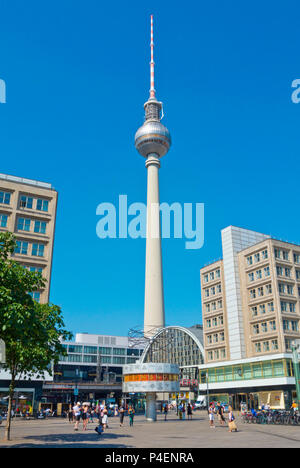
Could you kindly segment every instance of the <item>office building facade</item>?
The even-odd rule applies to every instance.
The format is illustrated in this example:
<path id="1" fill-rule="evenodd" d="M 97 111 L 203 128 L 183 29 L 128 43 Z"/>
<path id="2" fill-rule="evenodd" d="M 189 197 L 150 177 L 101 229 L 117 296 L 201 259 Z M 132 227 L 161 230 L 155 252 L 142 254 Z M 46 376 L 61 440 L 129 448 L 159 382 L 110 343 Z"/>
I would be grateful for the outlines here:
<path id="1" fill-rule="evenodd" d="M 49 301 L 54 237 L 57 201 L 57 193 L 50 184 L 18 177 L 0 174 L 0 232 L 10 231 L 16 236 L 17 246 L 13 255 L 13 258 L 31 271 L 40 272 L 46 280 L 46 284 L 44 289 L 33 293 L 33 297 L 37 302 L 45 303 Z"/>
<path id="2" fill-rule="evenodd" d="M 276 401 L 279 407 L 287 406 L 289 401 L 295 396 L 295 384 L 292 361 L 292 345 L 300 339 L 299 321 L 300 317 L 300 246 L 274 239 L 267 235 L 235 227 L 230 226 L 222 231 L 223 259 L 201 268 L 201 283 L 205 360 L 206 364 L 200 366 L 200 389 L 203 393 L 210 387 L 213 392 L 234 397 L 236 405 L 242 400 L 271 401 L 274 407 Z"/>

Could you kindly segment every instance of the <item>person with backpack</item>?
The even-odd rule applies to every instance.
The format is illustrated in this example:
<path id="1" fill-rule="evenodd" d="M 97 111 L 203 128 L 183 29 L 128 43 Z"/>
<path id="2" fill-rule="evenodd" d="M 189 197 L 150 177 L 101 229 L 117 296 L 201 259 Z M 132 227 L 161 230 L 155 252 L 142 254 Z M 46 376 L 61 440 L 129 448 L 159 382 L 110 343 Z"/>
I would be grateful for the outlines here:
<path id="1" fill-rule="evenodd" d="M 224 414 L 224 410 L 222 405 L 218 402 L 217 404 L 216 411 L 217 409 L 218 419 L 220 423 L 222 427 L 223 426 L 224 426 L 225 421 Z"/>

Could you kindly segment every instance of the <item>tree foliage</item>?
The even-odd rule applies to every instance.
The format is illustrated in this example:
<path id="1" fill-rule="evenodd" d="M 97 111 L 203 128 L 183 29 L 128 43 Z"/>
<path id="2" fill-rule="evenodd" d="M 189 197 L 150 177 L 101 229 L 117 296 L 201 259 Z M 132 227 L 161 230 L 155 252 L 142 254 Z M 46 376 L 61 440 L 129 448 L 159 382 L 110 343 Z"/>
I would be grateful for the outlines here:
<path id="1" fill-rule="evenodd" d="M 60 307 L 52 304 L 40 304 L 33 300 L 30 294 L 45 287 L 45 281 L 40 273 L 30 272 L 12 258 L 16 244 L 14 235 L 8 232 L 0 233 L 0 338 L 4 340 L 6 349 L 6 362 L 3 366 L 6 370 L 10 371 L 11 377 L 10 395 L 12 398 L 16 377 L 30 378 L 35 375 L 43 377 L 46 372 L 52 374 L 52 363 L 58 362 L 60 354 L 64 354 L 64 349 L 61 344 L 61 340 L 68 340 L 72 338 L 72 334 L 66 330 Z"/>

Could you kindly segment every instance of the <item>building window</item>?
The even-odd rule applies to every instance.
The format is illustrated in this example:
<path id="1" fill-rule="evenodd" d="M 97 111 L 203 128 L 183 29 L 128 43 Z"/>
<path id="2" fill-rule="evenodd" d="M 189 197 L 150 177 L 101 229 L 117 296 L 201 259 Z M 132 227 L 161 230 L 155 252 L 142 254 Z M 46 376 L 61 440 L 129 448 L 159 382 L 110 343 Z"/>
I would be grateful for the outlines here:
<path id="1" fill-rule="evenodd" d="M 40 292 L 30 292 L 29 294 L 35 301 L 39 303 L 40 301 Z"/>
<path id="2" fill-rule="evenodd" d="M 274 304 L 275 303 L 271 302 L 267 304 L 268 310 L 268 312 L 274 312 Z"/>
<path id="3" fill-rule="evenodd" d="M 263 259 L 267 259 L 268 257 L 268 250 L 266 249 L 262 251 L 262 255 Z"/>
<path id="4" fill-rule="evenodd" d="M 257 306 L 255 306 L 251 308 L 252 313 L 252 317 L 256 317 L 258 314 L 257 310 Z"/>
<path id="5" fill-rule="evenodd" d="M 268 266 L 264 268 L 264 275 L 265 277 L 269 277 L 270 275 L 270 267 Z"/>
<path id="6" fill-rule="evenodd" d="M 263 287 L 260 287 L 257 289 L 258 297 L 260 297 L 264 295 Z"/>
<path id="7" fill-rule="evenodd" d="M 260 255 L 261 254 L 257 253 L 255 254 L 254 255 L 254 260 L 256 263 L 260 261 Z"/>
<path id="8" fill-rule="evenodd" d="M 270 350 L 269 341 L 265 341 L 264 343 L 263 341 L 263 350 L 264 352 L 268 352 Z"/>
<path id="9" fill-rule="evenodd" d="M 35 221 L 34 230 L 35 233 L 46 234 L 46 222 L 39 221 Z"/>
<path id="10" fill-rule="evenodd" d="M 218 308 L 221 309 L 222 309 L 223 306 L 222 301 L 223 300 L 218 300 Z"/>
<path id="11" fill-rule="evenodd" d="M 262 332 L 265 333 L 268 331 L 267 324 L 267 322 L 262 322 L 264 323 L 261 323 Z"/>
<path id="12" fill-rule="evenodd" d="M 23 208 L 32 209 L 33 203 L 33 198 L 24 195 L 20 197 L 20 208 Z"/>
<path id="13" fill-rule="evenodd" d="M 261 351 L 261 343 L 255 343 L 255 351 L 256 353 L 260 353 Z"/>
<path id="14" fill-rule="evenodd" d="M 11 193 L 2 191 L 0 191 L 0 203 L 3 204 L 9 205 L 10 203 L 11 197 Z"/>
<path id="15" fill-rule="evenodd" d="M 42 244 L 32 244 L 32 256 L 44 257 L 44 250 L 45 246 Z"/>
<path id="16" fill-rule="evenodd" d="M 220 269 L 219 269 L 217 271 L 216 269 L 215 275 L 216 273 L 216 278 L 220 278 Z"/>
<path id="17" fill-rule="evenodd" d="M 43 268 L 41 267 L 29 267 L 29 271 L 32 272 L 37 273 L 41 273 L 42 275 Z"/>
<path id="18" fill-rule="evenodd" d="M 250 297 L 251 299 L 255 299 L 256 297 L 256 291 L 257 290 L 254 289 L 250 290 Z"/>
<path id="19" fill-rule="evenodd" d="M 112 348 L 106 347 L 100 347 L 99 350 L 101 354 L 107 355 L 111 355 L 112 353 Z"/>
<path id="20" fill-rule="evenodd" d="M 125 364 L 125 357 L 113 357 L 113 364 Z"/>
<path id="21" fill-rule="evenodd" d="M 49 201 L 47 200 L 41 199 L 37 199 L 36 209 L 39 211 L 49 212 L 48 211 Z"/>
<path id="22" fill-rule="evenodd" d="M 250 257 L 247 257 L 247 263 L 248 265 L 252 265 L 253 263 L 253 261 L 252 256 L 248 256 Z"/>
<path id="23" fill-rule="evenodd" d="M 278 341 L 276 340 L 272 340 L 271 342 L 272 350 L 278 350 Z"/>
<path id="24" fill-rule="evenodd" d="M 266 285 L 265 288 L 266 294 L 272 294 L 272 285 L 270 284 Z"/>
<path id="25" fill-rule="evenodd" d="M 276 329 L 276 321 L 274 320 L 269 322 L 270 329 L 271 331 L 275 331 Z"/>
<path id="26" fill-rule="evenodd" d="M 291 277 L 291 269 L 289 268 L 285 268 L 285 276 L 289 278 Z"/>
<path id="27" fill-rule="evenodd" d="M 206 313 L 209 313 L 210 311 L 210 304 L 206 304 L 205 306 L 206 310 Z"/>
<path id="28" fill-rule="evenodd" d="M 17 254 L 27 255 L 28 253 L 28 242 L 18 241 L 16 241 L 16 245 L 15 252 Z"/>
<path id="29" fill-rule="evenodd" d="M 2 228 L 6 228 L 7 226 L 7 224 L 8 216 L 3 214 L 0 214 L 0 227 Z"/>
<path id="30" fill-rule="evenodd" d="M 254 280 L 254 273 L 252 272 L 248 274 L 248 276 L 249 282 L 253 282 Z"/>
<path id="31" fill-rule="evenodd" d="M 300 264 L 300 254 L 296 253 L 294 253 L 294 262 Z"/>
<path id="32" fill-rule="evenodd" d="M 84 348 L 80 345 L 69 345 L 68 351 L 71 353 L 82 353 L 82 348 Z"/>
<path id="33" fill-rule="evenodd" d="M 260 314 L 265 314 L 266 310 L 265 309 L 265 304 L 262 304 L 259 306 Z"/>
<path id="34" fill-rule="evenodd" d="M 254 326 L 253 324 L 253 334 L 255 335 L 259 334 L 259 324 L 255 324 Z"/>
<path id="35" fill-rule="evenodd" d="M 97 354 L 97 347 L 95 346 L 84 346 L 84 354 Z"/>
<path id="36" fill-rule="evenodd" d="M 214 352 L 210 351 L 208 353 L 208 360 L 212 361 L 213 359 L 213 353 Z"/>
<path id="37" fill-rule="evenodd" d="M 125 355 L 125 350 L 126 352 L 125 348 L 113 348 L 113 354 L 116 355 Z"/>
<path id="38" fill-rule="evenodd" d="M 261 270 L 257 270 L 256 273 L 256 280 L 258 280 L 262 278 L 262 271 Z"/>
<path id="39" fill-rule="evenodd" d="M 207 283 L 209 281 L 209 277 L 208 274 L 205 274 L 204 277 L 204 283 Z"/>
<path id="40" fill-rule="evenodd" d="M 209 320 L 206 320 L 206 326 L 207 328 L 211 328 L 211 319 L 207 319 Z"/>
<path id="41" fill-rule="evenodd" d="M 214 280 L 214 272 L 211 272 L 210 275 L 210 279 L 211 281 Z"/>
<path id="42" fill-rule="evenodd" d="M 22 231 L 30 232 L 30 230 L 31 220 L 28 218 L 18 218 L 17 230 Z"/>
<path id="43" fill-rule="evenodd" d="M 68 362 L 82 362 L 82 355 L 78 354 L 69 354 L 68 357 Z"/>
<path id="44" fill-rule="evenodd" d="M 97 363 L 97 356 L 93 355 L 84 355 L 83 358 L 83 362 L 90 363 Z"/>
<path id="45" fill-rule="evenodd" d="M 207 335 L 207 343 L 208 345 L 212 344 L 212 335 Z"/>
<path id="46" fill-rule="evenodd" d="M 205 289 L 205 297 L 209 297 L 209 289 Z"/>
<path id="47" fill-rule="evenodd" d="M 289 260 L 289 252 L 284 250 L 282 252 L 283 259 L 287 261 Z"/>

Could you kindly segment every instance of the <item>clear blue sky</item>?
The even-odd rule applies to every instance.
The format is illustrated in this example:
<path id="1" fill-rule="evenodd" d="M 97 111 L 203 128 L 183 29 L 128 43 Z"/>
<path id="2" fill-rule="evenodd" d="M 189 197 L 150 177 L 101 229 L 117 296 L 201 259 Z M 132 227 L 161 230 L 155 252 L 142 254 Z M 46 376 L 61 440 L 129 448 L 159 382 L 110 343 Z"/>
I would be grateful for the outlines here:
<path id="1" fill-rule="evenodd" d="M 0 77 L 7 83 L 7 104 L 0 104 L 0 130 L 1 172 L 51 182 L 59 193 L 51 300 L 62 306 L 68 328 L 75 331 L 126 335 L 130 327 L 143 324 L 145 240 L 101 240 L 96 237 L 96 206 L 102 202 L 117 202 L 119 194 L 127 194 L 129 203 L 146 200 L 146 172 L 143 159 L 135 150 L 133 140 L 135 131 L 143 123 L 143 104 L 148 97 L 149 83 L 149 17 L 153 12 L 155 21 L 156 96 L 164 102 L 165 122 L 171 132 L 174 146 L 163 160 L 160 172 L 161 202 L 205 202 L 205 244 L 201 250 L 185 250 L 183 240 L 164 240 L 163 249 L 166 319 L 168 324 L 190 325 L 201 322 L 199 270 L 201 266 L 221 256 L 220 230 L 231 224 L 259 231 L 299 243 L 299 132 L 300 106 L 291 102 L 292 81 L 300 77 L 300 7 L 297 1 L 178 1 L 120 1 L 111 2 L 67 0 L 38 1 L 2 0 L 0 24 Z"/>

